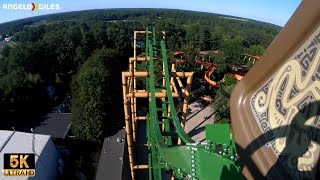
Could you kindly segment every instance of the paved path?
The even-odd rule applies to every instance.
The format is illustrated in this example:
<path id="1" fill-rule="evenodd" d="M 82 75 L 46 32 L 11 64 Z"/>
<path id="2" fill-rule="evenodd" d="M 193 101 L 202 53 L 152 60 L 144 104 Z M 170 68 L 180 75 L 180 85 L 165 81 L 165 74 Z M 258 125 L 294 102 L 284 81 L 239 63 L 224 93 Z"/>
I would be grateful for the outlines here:
<path id="1" fill-rule="evenodd" d="M 185 128 L 186 133 L 195 141 L 198 142 L 204 142 L 205 140 L 205 125 L 208 124 L 213 124 L 214 120 L 215 112 L 211 106 L 206 106 L 199 102 L 201 101 L 197 101 L 193 103 L 192 103 L 188 106 L 191 110 L 188 114 L 186 123 Z"/>

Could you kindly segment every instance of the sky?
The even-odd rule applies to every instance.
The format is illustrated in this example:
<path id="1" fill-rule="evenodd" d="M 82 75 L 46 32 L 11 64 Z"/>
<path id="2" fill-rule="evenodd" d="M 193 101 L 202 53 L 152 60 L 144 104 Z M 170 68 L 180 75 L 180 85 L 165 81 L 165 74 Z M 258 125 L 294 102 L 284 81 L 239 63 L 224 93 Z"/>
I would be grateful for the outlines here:
<path id="1" fill-rule="evenodd" d="M 191 10 L 205 12 L 209 12 L 246 18 L 272 23 L 277 25 L 284 26 L 301 2 L 303 0 L 160 0 L 162 1 L 156 0 L 33 0 L 0 0 L 0 23 L 40 15 L 64 12 L 94 9 L 123 8 L 163 8 L 176 9 Z M 46 4 L 59 4 L 59 9 L 48 10 L 40 9 L 40 6 L 38 10 L 34 11 L 29 10 L 6 10 L 4 6 L 8 4 L 29 4 L 30 7 L 32 2 L 34 2 L 42 6 Z"/>

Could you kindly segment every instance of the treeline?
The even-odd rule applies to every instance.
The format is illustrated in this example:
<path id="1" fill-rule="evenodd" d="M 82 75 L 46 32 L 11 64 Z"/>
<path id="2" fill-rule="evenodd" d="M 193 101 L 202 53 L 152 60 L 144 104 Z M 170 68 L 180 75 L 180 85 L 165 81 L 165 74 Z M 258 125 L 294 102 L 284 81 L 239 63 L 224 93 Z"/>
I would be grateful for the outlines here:
<path id="1" fill-rule="evenodd" d="M 183 24 L 197 22 L 215 21 L 222 17 L 229 18 L 233 18 L 237 19 L 238 17 L 217 14 L 213 13 L 209 13 L 192 11 L 169 9 L 151 9 L 147 8 L 133 9 L 111 9 L 78 11 L 55 14 L 46 15 L 17 20 L 0 24 L 0 33 L 12 33 L 22 30 L 25 26 L 29 26 L 36 25 L 42 23 L 54 23 L 64 21 L 86 21 L 86 22 L 91 20 L 95 21 L 107 20 L 105 21 L 114 20 L 134 20 L 151 19 L 168 18 L 177 19 Z M 253 20 L 240 18 L 242 20 L 247 20 L 251 22 L 254 27 L 260 26 L 260 29 L 263 29 L 267 31 L 274 31 L 281 27 L 274 25 Z M 230 22 L 234 20 L 230 20 Z"/>
<path id="2" fill-rule="evenodd" d="M 156 9 L 113 9 L 111 10 L 93 10 L 49 15 L 6 23 L 0 25 L 0 34 L 12 34 L 16 45 L 12 47 L 6 46 L 1 53 L 3 57 L 0 61 L 0 110 L 4 118 L 0 118 L 0 126 L 7 127 L 13 119 L 18 119 L 14 115 L 22 116 L 39 110 L 49 104 L 49 100 L 46 96 L 45 87 L 54 86 L 57 90 L 58 95 L 71 94 L 73 118 L 72 131 L 78 137 L 86 140 L 99 141 L 106 135 L 111 133 L 120 126 L 123 121 L 120 73 L 128 68 L 127 59 L 133 52 L 133 31 L 155 26 L 157 30 L 166 30 L 166 40 L 169 56 L 173 56 L 173 51 L 197 52 L 201 50 L 211 50 L 220 49 L 221 53 L 215 59 L 222 64 L 241 64 L 241 54 L 245 52 L 260 56 L 279 31 L 281 27 L 251 20 L 244 21 L 230 19 L 214 14 L 176 10 Z M 139 52 L 144 51 L 143 42 Z M 194 59 L 195 54 L 185 58 Z M 220 68 L 221 73 L 226 71 Z"/>

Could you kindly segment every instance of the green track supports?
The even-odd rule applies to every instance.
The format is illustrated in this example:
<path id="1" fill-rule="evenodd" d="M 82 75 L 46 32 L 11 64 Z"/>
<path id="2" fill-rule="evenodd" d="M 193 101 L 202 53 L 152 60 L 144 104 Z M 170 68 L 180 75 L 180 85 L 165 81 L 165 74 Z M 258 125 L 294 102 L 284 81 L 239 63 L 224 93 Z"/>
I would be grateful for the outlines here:
<path id="1" fill-rule="evenodd" d="M 243 179 L 243 177 L 237 159 L 237 155 L 234 141 L 230 136 L 230 129 L 229 125 L 207 125 L 206 128 L 207 143 L 194 142 L 185 132 L 181 126 L 175 107 L 170 86 L 170 77 L 165 43 L 163 39 L 158 44 L 155 28 L 153 28 L 150 36 L 146 28 L 146 56 L 150 57 L 150 61 L 146 63 L 147 71 L 149 71 L 149 75 L 146 88 L 151 94 L 149 101 L 149 112 L 147 116 L 147 134 L 148 152 L 149 174 L 149 179 L 159 180 L 162 179 L 162 173 L 164 169 L 171 169 L 174 173 L 175 179 L 182 179 L 186 178 L 191 179 L 211 180 L 218 179 Z M 154 67 L 157 61 L 164 62 L 165 85 L 164 89 L 167 93 L 167 97 L 158 108 L 155 94 L 157 91 L 155 80 L 155 72 Z M 177 145 L 174 141 L 173 137 L 182 139 L 182 145 Z M 169 109 L 171 113 L 169 117 L 167 116 Z M 162 124 L 164 124 L 164 132 L 162 132 Z"/>

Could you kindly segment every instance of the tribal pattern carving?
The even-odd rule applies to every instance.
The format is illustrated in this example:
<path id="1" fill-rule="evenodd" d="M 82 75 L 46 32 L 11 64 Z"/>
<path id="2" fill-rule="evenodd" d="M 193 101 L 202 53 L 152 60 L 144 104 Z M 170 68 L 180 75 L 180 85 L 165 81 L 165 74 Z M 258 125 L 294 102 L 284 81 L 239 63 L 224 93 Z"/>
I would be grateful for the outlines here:
<path id="1" fill-rule="evenodd" d="M 252 111 L 261 130 L 269 141 L 268 145 L 286 168 L 293 178 L 309 178 L 314 175 L 319 158 L 320 126 L 320 120 L 319 116 L 320 110 L 320 26 L 300 49 L 255 93 L 251 99 L 251 105 Z"/>

